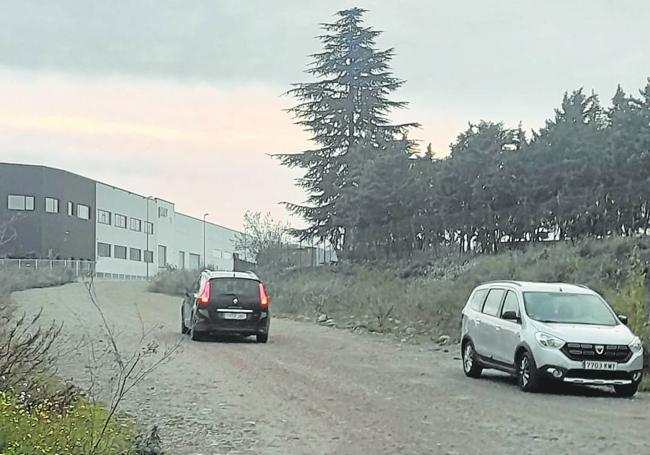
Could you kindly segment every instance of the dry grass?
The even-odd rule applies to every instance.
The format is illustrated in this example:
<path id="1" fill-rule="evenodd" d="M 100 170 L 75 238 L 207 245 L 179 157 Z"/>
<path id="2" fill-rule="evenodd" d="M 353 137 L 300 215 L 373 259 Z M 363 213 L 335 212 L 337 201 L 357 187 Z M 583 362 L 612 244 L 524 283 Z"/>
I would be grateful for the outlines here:
<path id="1" fill-rule="evenodd" d="M 444 334 L 455 338 L 459 330 L 460 312 L 473 288 L 482 282 L 500 279 L 580 283 L 592 287 L 612 302 L 620 299 L 634 263 L 630 259 L 636 250 L 646 268 L 650 254 L 650 241 L 636 239 L 614 239 L 602 241 L 585 241 L 574 245 L 568 244 L 530 247 L 526 250 L 509 251 L 493 256 L 458 257 L 447 253 L 439 257 L 423 257 L 397 264 L 345 265 L 309 270 L 261 270 L 260 275 L 267 282 L 276 313 L 314 317 L 324 314 L 342 327 L 361 327 L 368 330 L 393 333 L 400 337 L 417 335 L 437 338 Z M 649 279 L 644 277 L 646 291 Z"/>

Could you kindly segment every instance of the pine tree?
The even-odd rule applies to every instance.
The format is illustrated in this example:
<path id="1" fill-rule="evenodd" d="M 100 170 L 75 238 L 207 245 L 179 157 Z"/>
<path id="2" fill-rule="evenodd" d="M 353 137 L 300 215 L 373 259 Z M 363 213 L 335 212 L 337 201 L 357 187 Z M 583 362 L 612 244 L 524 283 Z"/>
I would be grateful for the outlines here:
<path id="1" fill-rule="evenodd" d="M 401 139 L 414 124 L 392 124 L 388 117 L 391 110 L 404 107 L 407 103 L 388 99 L 390 94 L 404 83 L 392 75 L 389 64 L 394 54 L 393 49 L 377 50 L 374 41 L 382 33 L 362 24 L 365 10 L 357 8 L 337 12 L 337 22 L 321 25 L 325 33 L 319 37 L 323 47 L 323 51 L 312 55 L 313 61 L 307 71 L 317 81 L 294 84 L 288 94 L 295 96 L 301 103 L 289 110 L 297 119 L 297 123 L 311 133 L 315 148 L 295 154 L 276 155 L 284 165 L 304 169 L 305 175 L 297 182 L 309 193 L 305 205 L 285 203 L 291 211 L 302 216 L 308 223 L 308 228 L 294 232 L 302 238 L 326 238 L 340 250 L 349 250 L 354 241 L 352 233 L 359 217 L 350 212 L 355 209 L 348 204 L 354 198 L 348 195 L 359 185 L 360 170 L 353 167 L 360 166 L 375 153 L 381 150 L 380 142 Z"/>

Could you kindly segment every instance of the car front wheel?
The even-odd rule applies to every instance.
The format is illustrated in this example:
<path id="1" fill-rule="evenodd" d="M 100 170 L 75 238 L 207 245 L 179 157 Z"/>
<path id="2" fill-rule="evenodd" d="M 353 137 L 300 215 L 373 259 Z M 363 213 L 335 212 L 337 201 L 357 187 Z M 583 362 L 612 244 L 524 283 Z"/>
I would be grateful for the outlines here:
<path id="1" fill-rule="evenodd" d="M 526 351 L 519 358 L 517 365 L 517 374 L 518 384 L 521 390 L 525 392 L 529 392 L 533 393 L 538 391 L 541 387 L 541 382 L 542 380 L 540 371 L 538 370 L 532 354 Z"/>
<path id="2" fill-rule="evenodd" d="M 615 391 L 618 396 L 628 398 L 632 397 L 636 394 L 639 387 L 639 383 L 634 383 L 627 385 L 620 385 L 614 386 Z"/>
<path id="3" fill-rule="evenodd" d="M 478 362 L 475 350 L 473 345 L 471 341 L 467 341 L 463 346 L 462 355 L 463 367 L 465 375 L 469 377 L 476 378 L 480 377 L 482 370 L 482 366 Z"/>

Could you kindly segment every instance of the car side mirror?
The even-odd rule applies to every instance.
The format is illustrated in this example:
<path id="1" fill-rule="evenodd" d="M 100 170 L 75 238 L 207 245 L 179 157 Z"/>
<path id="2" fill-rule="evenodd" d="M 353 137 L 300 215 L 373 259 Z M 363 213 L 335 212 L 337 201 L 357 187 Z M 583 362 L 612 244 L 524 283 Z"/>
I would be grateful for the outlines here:
<path id="1" fill-rule="evenodd" d="M 505 311 L 502 315 L 502 319 L 511 321 L 519 323 L 521 322 L 521 318 L 517 315 L 516 311 Z"/>
<path id="2" fill-rule="evenodd" d="M 625 325 L 628 325 L 628 317 L 624 315 L 618 315 L 618 318 L 621 323 Z"/>

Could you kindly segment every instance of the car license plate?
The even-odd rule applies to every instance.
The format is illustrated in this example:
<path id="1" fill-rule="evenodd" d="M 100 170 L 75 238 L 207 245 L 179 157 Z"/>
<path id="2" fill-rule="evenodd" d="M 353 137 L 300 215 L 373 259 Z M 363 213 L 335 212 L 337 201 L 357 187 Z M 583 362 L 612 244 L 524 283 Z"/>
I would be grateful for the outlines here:
<path id="1" fill-rule="evenodd" d="M 617 362 L 591 361 L 584 361 L 584 369 L 589 370 L 603 370 L 612 371 L 617 370 Z"/>
<path id="2" fill-rule="evenodd" d="M 233 320 L 245 320 L 248 316 L 244 313 L 223 313 L 223 317 L 224 319 Z"/>

